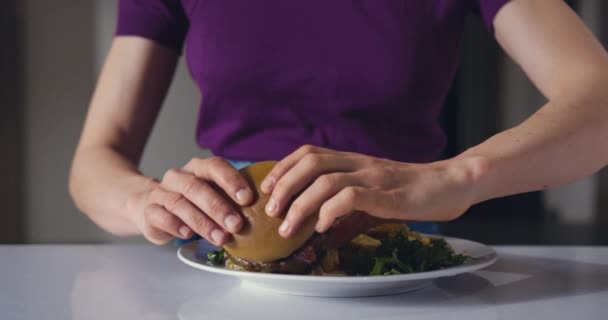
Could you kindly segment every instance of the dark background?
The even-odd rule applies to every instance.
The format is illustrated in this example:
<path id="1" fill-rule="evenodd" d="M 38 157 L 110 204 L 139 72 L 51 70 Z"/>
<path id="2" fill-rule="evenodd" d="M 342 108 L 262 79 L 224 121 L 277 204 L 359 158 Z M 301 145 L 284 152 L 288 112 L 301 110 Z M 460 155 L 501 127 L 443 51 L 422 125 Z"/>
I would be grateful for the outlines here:
<path id="1" fill-rule="evenodd" d="M 57 99 L 48 103 L 68 104 L 75 105 L 78 113 L 60 109 L 50 111 L 59 116 L 55 128 L 62 126 L 62 120 L 81 123 L 98 70 L 100 58 L 94 52 L 105 51 L 91 40 L 95 35 L 107 43 L 113 25 L 103 19 L 114 12 L 104 0 L 75 2 L 59 1 L 73 6 L 50 5 L 54 11 L 44 10 L 44 2 L 11 0 L 5 0 L 0 3 L 0 39 L 4 40 L 0 54 L 0 143 L 2 150 L 0 160 L 3 180 L 0 184 L 0 202 L 4 206 L 0 226 L 0 243 L 65 242 L 109 242 L 120 241 L 106 235 L 100 235 L 98 230 L 73 208 L 55 207 L 52 200 L 57 188 L 64 204 L 69 204 L 65 182 L 61 178 L 67 179 L 67 169 L 79 128 L 67 132 L 59 129 L 42 133 L 53 134 L 57 141 L 66 141 L 66 146 L 55 150 L 51 144 L 49 154 L 37 153 L 40 148 L 30 146 L 32 139 L 40 140 L 40 133 L 32 123 L 45 122 L 49 112 L 45 103 L 34 103 L 42 95 Z M 510 114 L 529 114 L 542 104 L 543 98 L 502 51 L 477 17 L 471 16 L 468 20 L 462 50 L 461 66 L 445 106 L 441 120 L 449 138 L 444 157 L 450 157 L 486 139 L 496 132 L 516 124 Z M 443 224 L 441 229 L 448 234 L 496 244 L 608 244 L 608 236 L 600 231 L 607 226 L 608 196 L 608 176 L 602 171 L 594 177 L 592 190 L 593 216 L 585 219 L 576 219 L 576 204 L 566 209 L 548 206 L 547 192 L 535 192 L 491 200 L 475 206 L 465 215 L 456 221 Z M 608 4 L 604 1 L 567 1 L 581 15 L 606 46 L 608 39 Z M 53 81 L 56 77 L 47 73 L 57 72 L 58 82 L 64 72 L 74 75 L 65 79 L 75 82 L 59 86 L 49 84 L 38 91 L 30 89 L 38 77 Z M 35 159 L 48 156 L 48 170 L 59 170 L 58 178 L 54 181 L 32 168 Z M 46 63 L 54 68 L 37 73 L 30 70 L 41 57 L 52 57 L 56 53 L 57 63 Z M 578 201 L 581 188 L 562 192 L 566 202 L 571 193 L 573 201 Z M 54 42 L 71 44 L 73 50 L 55 52 Z M 58 32 L 44 31 L 45 24 L 64 31 Z M 60 94 L 79 97 L 73 101 L 59 98 Z M 180 91 L 183 86 L 178 79 L 172 91 Z M 45 16 L 51 17 L 41 22 L 29 20 Z M 40 216 L 50 223 L 36 223 Z M 35 44 L 48 40 L 48 44 L 41 46 Z M 48 50 L 49 54 L 41 54 L 39 50 Z M 54 211 L 71 211 L 63 215 Z M 169 145 L 166 141 L 157 145 Z"/>

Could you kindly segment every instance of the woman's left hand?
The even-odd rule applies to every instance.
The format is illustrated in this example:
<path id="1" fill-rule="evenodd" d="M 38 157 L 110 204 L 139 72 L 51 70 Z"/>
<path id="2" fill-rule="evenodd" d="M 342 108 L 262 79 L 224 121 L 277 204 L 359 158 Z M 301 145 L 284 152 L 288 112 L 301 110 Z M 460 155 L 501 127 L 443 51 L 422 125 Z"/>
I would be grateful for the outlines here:
<path id="1" fill-rule="evenodd" d="M 327 231 L 338 218 L 360 211 L 379 218 L 418 221 L 445 221 L 457 218 L 475 202 L 474 182 L 477 174 L 482 167 L 478 159 L 453 159 L 425 164 L 402 163 L 354 153 L 342 152 L 311 146 L 303 146 L 279 162 L 267 176 L 261 186 L 262 191 L 272 195 L 265 210 L 270 216 L 279 216 L 287 210 L 285 219 L 278 232 L 284 237 L 288 237 L 294 233 L 306 218 L 318 211 L 319 215 L 316 230 L 321 233 Z M 296 197 L 291 206 L 287 207 L 292 197 Z"/>

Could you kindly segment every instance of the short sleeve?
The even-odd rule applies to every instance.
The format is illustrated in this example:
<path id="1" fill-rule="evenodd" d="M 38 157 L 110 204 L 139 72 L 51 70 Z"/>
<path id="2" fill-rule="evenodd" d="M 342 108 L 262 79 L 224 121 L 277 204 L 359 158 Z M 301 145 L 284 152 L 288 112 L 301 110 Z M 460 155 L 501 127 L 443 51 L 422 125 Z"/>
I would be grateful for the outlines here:
<path id="1" fill-rule="evenodd" d="M 511 0 L 474 0 L 475 11 L 477 11 L 484 22 L 484 23 L 489 30 L 493 32 L 494 31 L 493 24 L 494 19 L 497 14 L 502 7 Z"/>
<path id="2" fill-rule="evenodd" d="M 117 23 L 115 33 L 116 36 L 125 35 L 140 36 L 152 40 L 170 48 L 181 54 L 185 37 L 189 26 L 189 22 L 186 14 L 181 4 L 180 0 L 118 0 Z"/>

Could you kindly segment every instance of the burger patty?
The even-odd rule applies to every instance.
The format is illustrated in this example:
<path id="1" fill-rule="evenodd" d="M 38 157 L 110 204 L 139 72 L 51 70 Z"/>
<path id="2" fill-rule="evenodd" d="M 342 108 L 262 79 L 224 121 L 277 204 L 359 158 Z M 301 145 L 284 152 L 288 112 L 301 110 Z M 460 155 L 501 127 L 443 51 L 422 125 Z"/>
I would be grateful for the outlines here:
<path id="1" fill-rule="evenodd" d="M 307 274 L 318 264 L 322 257 L 323 253 L 323 247 L 324 235 L 320 234 L 315 234 L 299 249 L 289 256 L 272 262 L 255 262 L 246 260 L 238 257 L 232 256 L 225 252 L 226 267 L 231 269 L 270 273 L 301 274 Z"/>
<path id="2" fill-rule="evenodd" d="M 309 274 L 314 268 L 320 264 L 322 259 L 326 254 L 327 250 L 336 249 L 348 243 L 353 237 L 372 226 L 379 224 L 382 220 L 368 215 L 362 212 L 356 212 L 351 215 L 351 219 L 340 219 L 336 221 L 331 231 L 323 234 L 316 233 L 299 249 L 289 256 L 275 261 L 265 263 L 249 261 L 238 257 L 232 256 L 227 252 L 224 253 L 225 265 L 228 269 L 270 273 L 299 274 Z"/>

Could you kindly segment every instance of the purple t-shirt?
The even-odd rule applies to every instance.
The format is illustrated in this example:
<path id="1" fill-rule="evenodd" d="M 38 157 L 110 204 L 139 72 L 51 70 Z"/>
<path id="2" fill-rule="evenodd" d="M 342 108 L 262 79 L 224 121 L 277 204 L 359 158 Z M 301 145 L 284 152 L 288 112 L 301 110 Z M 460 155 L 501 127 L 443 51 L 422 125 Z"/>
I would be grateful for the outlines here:
<path id="1" fill-rule="evenodd" d="M 253 160 L 280 159 L 304 144 L 310 144 L 408 162 L 425 162 L 435 160 L 444 146 L 445 138 L 437 122 L 437 117 L 457 69 L 459 45 L 465 17 L 471 11 L 479 13 L 491 33 L 494 16 L 508 0 L 317 0 L 296 1 L 276 0 L 255 1 L 239 0 L 120 0 L 116 35 L 133 35 L 147 38 L 180 52 L 184 45 L 189 70 L 201 93 L 201 101 L 196 134 L 199 145 L 210 149 L 217 155 L 228 158 Z"/>

